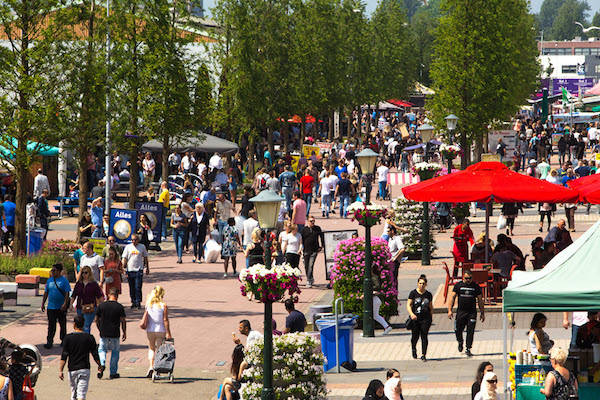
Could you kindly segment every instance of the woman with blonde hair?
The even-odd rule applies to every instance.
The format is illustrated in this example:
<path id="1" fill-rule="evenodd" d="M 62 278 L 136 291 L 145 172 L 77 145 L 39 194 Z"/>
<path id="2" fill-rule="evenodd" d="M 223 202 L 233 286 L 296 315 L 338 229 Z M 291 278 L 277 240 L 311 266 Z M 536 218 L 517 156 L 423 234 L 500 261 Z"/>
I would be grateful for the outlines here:
<path id="1" fill-rule="evenodd" d="M 96 307 L 103 301 L 104 297 L 102 290 L 94 278 L 91 268 L 88 266 L 82 266 L 80 272 L 78 279 L 74 287 L 71 299 L 71 306 L 77 301 L 76 306 L 77 314 L 83 316 L 84 320 L 84 332 L 89 333 L 95 317 Z"/>
<path id="2" fill-rule="evenodd" d="M 264 263 L 264 250 L 262 244 L 262 233 L 261 228 L 257 227 L 252 231 L 251 238 L 251 242 L 246 248 L 244 252 L 245 255 L 248 259 L 248 266 L 252 266 L 256 264 Z"/>
<path id="3" fill-rule="evenodd" d="M 568 354 L 566 350 L 559 347 L 553 347 L 550 352 L 550 361 L 554 370 L 548 373 L 545 381 L 544 388 L 540 389 L 540 393 L 545 395 L 547 399 L 552 400 L 567 398 L 577 398 L 578 390 L 578 382 L 574 374 L 565 367 L 565 363 L 567 359 Z"/>
<path id="4" fill-rule="evenodd" d="M 168 308 L 164 300 L 165 290 L 160 286 L 155 286 L 152 291 L 147 297 L 146 308 L 140 324 L 140 329 L 145 329 L 147 333 L 149 350 L 148 349 L 149 368 L 146 377 L 148 378 L 152 377 L 155 354 L 156 350 L 161 346 L 165 339 L 170 339 L 172 338 L 168 316 Z"/>

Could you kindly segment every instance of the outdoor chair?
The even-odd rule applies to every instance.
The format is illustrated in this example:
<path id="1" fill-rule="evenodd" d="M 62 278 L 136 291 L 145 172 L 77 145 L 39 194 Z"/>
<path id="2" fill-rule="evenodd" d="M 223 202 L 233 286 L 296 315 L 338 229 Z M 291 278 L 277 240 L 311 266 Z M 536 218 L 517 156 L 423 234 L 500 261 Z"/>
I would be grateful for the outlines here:
<path id="1" fill-rule="evenodd" d="M 491 286 L 493 282 L 493 277 L 490 277 L 490 273 L 485 270 L 471 270 L 472 278 L 473 282 L 479 285 L 482 290 L 485 304 L 487 303 L 490 296 L 490 292 Z"/>
<path id="2" fill-rule="evenodd" d="M 443 267 L 446 273 L 446 278 L 444 286 L 444 302 L 446 302 L 448 293 L 449 286 L 453 286 L 456 283 L 462 281 L 460 280 L 462 279 L 451 276 L 450 273 L 448 265 L 444 261 L 443 263 Z"/>

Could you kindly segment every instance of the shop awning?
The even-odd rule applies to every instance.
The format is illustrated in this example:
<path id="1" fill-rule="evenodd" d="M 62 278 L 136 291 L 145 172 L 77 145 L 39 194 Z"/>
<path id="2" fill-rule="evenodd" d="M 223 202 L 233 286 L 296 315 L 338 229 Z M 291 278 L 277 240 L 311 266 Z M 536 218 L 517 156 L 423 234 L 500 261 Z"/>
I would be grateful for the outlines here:
<path id="1" fill-rule="evenodd" d="M 29 141 L 27 145 L 27 151 L 30 153 L 43 156 L 57 156 L 59 151 L 58 147 L 43 144 L 31 141 Z M 4 158 L 13 158 L 12 151 L 17 145 L 17 140 L 11 137 L 11 142 L 9 146 L 12 149 L 8 149 L 2 145 L 2 141 L 0 141 L 0 152 Z M 4 142 L 7 139 L 3 139 Z"/>
<path id="2" fill-rule="evenodd" d="M 229 153 L 236 152 L 239 148 L 237 144 L 233 142 L 214 136 L 206 134 L 202 134 L 198 137 L 192 137 L 173 144 L 170 146 L 170 150 L 180 152 L 191 151 L 207 153 Z M 162 152 L 163 148 L 162 142 L 157 140 L 151 140 L 142 146 L 143 149 L 155 152 Z"/>

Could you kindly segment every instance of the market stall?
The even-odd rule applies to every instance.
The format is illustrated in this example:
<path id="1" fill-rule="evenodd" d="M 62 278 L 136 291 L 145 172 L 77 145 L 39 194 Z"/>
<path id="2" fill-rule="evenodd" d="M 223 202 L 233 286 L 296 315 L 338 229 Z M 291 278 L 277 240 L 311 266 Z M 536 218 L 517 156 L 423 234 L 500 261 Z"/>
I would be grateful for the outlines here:
<path id="1" fill-rule="evenodd" d="M 512 279 L 503 293 L 503 329 L 504 383 L 509 381 L 507 341 L 507 312 L 559 312 L 600 310 L 600 250 L 600 220 L 568 247 L 553 258 L 543 269 L 530 272 L 514 271 Z M 592 350 L 580 351 L 571 350 L 570 356 L 576 355 L 577 370 L 581 389 L 579 395 L 580 400 L 600 399 L 600 376 L 589 373 L 591 366 L 600 363 L 600 357 L 592 354 Z M 546 399 L 539 391 L 542 379 L 534 373 L 523 376 L 529 371 L 541 371 L 541 368 L 532 368 L 531 363 L 520 359 L 512 361 L 510 371 L 515 373 L 517 400 L 526 399 Z M 529 383 L 523 384 L 523 377 L 532 379 L 524 379 Z M 508 398 L 507 391 L 504 399 Z M 589 378 L 592 382 L 586 382 Z"/>

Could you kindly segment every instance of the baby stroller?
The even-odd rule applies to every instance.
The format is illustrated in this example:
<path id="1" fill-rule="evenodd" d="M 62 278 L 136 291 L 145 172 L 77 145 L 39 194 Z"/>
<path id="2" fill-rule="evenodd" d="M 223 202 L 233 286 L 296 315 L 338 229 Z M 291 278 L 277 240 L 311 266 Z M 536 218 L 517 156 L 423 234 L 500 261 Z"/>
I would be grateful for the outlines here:
<path id="1" fill-rule="evenodd" d="M 174 381 L 174 377 L 173 372 L 176 356 L 175 348 L 173 339 L 168 339 L 157 349 L 153 367 L 152 382 L 162 379 L 168 379 L 172 384 Z M 165 376 L 161 376 L 161 374 L 166 374 Z"/>

